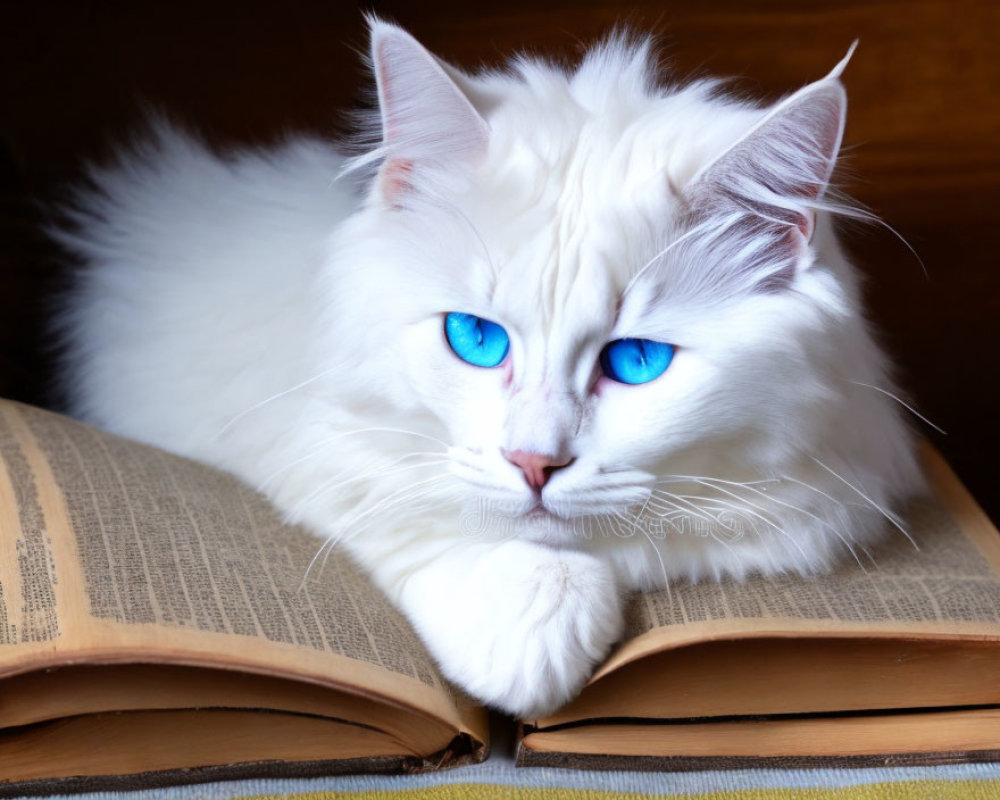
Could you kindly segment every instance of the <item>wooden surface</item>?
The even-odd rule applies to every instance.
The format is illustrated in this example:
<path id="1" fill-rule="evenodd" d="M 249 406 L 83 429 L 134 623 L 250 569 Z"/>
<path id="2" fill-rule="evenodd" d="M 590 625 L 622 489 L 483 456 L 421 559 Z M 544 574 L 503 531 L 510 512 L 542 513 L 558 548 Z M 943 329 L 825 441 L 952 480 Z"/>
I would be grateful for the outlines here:
<path id="1" fill-rule="evenodd" d="M 996 326 L 1000 312 L 1000 150 L 1000 62 L 993 45 L 1000 23 L 1000 4 L 992 0 L 938 0 L 835 2 L 705 0 L 695 3 L 548 2 L 462 3 L 452 0 L 372 2 L 377 12 L 399 21 L 436 52 L 462 66 L 498 62 L 517 48 L 572 59 L 581 47 L 621 20 L 661 35 L 669 71 L 677 75 L 737 75 L 736 90 L 771 98 L 827 73 L 855 38 L 862 40 L 845 77 L 851 103 L 847 136 L 848 191 L 874 209 L 920 253 L 929 275 L 891 232 L 874 226 L 850 232 L 849 244 L 866 275 L 870 314 L 900 366 L 900 378 L 921 411 L 950 433 L 944 438 L 925 428 L 994 518 L 1000 519 L 1000 430 L 994 414 L 1000 358 Z M 158 1 L 139 3 L 23 3 L 0 10 L 0 395 L 41 402 L 50 373 L 40 335 L 44 305 L 59 277 L 53 256 L 34 229 L 39 215 L 29 201 L 54 198 L 84 158 L 99 157 L 139 119 L 143 105 L 165 109 L 222 142 L 265 142 L 298 128 L 332 133 L 343 129 L 339 110 L 357 103 L 367 82 L 357 52 L 366 46 L 361 11 L 351 2 Z"/>

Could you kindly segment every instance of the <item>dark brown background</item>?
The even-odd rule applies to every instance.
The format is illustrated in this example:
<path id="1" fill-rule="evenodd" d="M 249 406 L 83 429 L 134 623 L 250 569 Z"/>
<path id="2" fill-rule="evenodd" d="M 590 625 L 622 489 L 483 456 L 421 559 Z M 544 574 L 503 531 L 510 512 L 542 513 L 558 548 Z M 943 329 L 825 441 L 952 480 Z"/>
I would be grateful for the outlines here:
<path id="1" fill-rule="evenodd" d="M 900 366 L 900 379 L 924 413 L 950 433 L 932 436 L 995 519 L 1000 517 L 1000 429 L 995 421 L 1000 303 L 1000 177 L 997 32 L 1000 28 L 1000 4 L 992 0 L 932 0 L 836 2 L 740 2 L 736 0 L 624 4 L 583 0 L 480 2 L 373 0 L 375 10 L 401 23 L 439 54 L 467 68 L 521 48 L 569 58 L 620 19 L 661 34 L 674 73 L 746 76 L 735 83 L 739 90 L 770 98 L 823 75 L 839 60 L 854 37 L 862 41 L 845 77 L 851 104 L 847 136 L 848 190 L 902 234 L 923 257 L 929 276 L 892 233 L 877 227 L 850 232 L 849 243 L 867 277 L 868 308 Z M 38 199 L 53 200 L 85 158 L 99 157 L 139 119 L 143 105 L 163 108 L 222 142 L 263 142 L 300 128 L 333 134 L 342 122 L 337 110 L 357 103 L 366 80 L 357 52 L 365 43 L 361 10 L 353 2 L 266 2 L 222 0 L 104 3 L 7 2 L 0 18 L 0 394 L 42 403 L 51 374 L 41 335 L 42 310 L 59 274 L 54 257 L 36 231 Z"/>

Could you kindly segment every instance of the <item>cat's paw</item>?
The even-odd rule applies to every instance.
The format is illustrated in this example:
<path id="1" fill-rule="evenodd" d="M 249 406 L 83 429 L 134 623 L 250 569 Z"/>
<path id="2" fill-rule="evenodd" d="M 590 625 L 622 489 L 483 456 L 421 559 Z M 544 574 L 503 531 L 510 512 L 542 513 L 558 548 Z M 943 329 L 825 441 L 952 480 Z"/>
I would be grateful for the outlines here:
<path id="1" fill-rule="evenodd" d="M 522 542 L 507 542 L 476 562 L 467 576 L 474 593 L 458 601 L 466 604 L 447 631 L 423 631 L 446 675 L 478 699 L 519 717 L 530 717 L 553 711 L 575 695 L 621 634 L 623 625 L 622 601 L 610 567 L 585 553 L 555 550 Z"/>

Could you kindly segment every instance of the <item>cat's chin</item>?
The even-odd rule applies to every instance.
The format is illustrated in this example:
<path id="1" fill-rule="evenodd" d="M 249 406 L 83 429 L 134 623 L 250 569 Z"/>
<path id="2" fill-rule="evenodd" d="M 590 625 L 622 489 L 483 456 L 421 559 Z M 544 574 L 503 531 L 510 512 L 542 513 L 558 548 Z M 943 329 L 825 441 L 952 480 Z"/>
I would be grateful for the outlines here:
<path id="1" fill-rule="evenodd" d="M 493 510 L 484 514 L 480 507 L 471 508 L 463 515 L 462 524 L 463 534 L 472 537 L 480 536 L 492 540 L 502 539 L 519 540 L 556 547 L 568 547 L 579 545 L 581 538 L 579 526 L 575 520 L 562 517 L 547 509 L 539 503 L 520 513 L 504 513 Z"/>
<path id="2" fill-rule="evenodd" d="M 539 505 L 520 517 L 519 523 L 522 530 L 521 538 L 538 543 L 544 543 L 556 545 L 565 544 L 576 538 L 574 528 L 570 520 L 558 516 L 539 504 Z"/>
<path id="3" fill-rule="evenodd" d="M 565 547 L 578 545 L 581 537 L 576 527 L 571 520 L 560 517 L 541 507 L 537 507 L 524 515 L 511 521 L 510 532 L 512 536 L 522 540 L 554 547 Z"/>

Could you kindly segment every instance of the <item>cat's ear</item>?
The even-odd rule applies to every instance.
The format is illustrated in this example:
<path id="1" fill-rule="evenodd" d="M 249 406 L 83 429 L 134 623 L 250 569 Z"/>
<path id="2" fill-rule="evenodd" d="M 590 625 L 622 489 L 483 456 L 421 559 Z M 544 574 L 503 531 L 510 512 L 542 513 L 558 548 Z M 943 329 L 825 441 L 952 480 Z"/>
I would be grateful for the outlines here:
<path id="1" fill-rule="evenodd" d="M 391 204 L 397 204 L 401 195 L 411 187 L 415 173 L 423 168 L 444 165 L 473 165 L 486 154 L 489 133 L 487 124 L 456 80 L 460 72 L 442 63 L 405 31 L 396 26 L 371 17 L 371 57 L 377 86 L 382 125 L 384 159 L 378 179 L 383 196 Z"/>
<path id="2" fill-rule="evenodd" d="M 780 102 L 735 143 L 699 171 L 689 185 L 687 194 L 693 208 L 701 214 L 730 214 L 743 212 L 758 230 L 770 229 L 774 247 L 788 251 L 775 254 L 776 259 L 790 263 L 813 237 L 816 214 L 831 177 L 841 143 L 846 117 L 847 99 L 840 77 L 856 46 L 855 41 L 843 60 L 826 77 L 803 88 Z"/>

